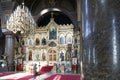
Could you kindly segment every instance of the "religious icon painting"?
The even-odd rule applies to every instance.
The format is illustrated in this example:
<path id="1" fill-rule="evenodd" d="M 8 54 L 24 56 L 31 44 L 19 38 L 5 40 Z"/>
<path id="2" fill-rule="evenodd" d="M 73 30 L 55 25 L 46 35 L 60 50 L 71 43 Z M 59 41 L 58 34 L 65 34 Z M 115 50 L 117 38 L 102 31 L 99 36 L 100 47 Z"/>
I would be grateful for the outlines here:
<path id="1" fill-rule="evenodd" d="M 28 60 L 31 61 L 32 61 L 32 51 L 31 50 L 29 51 Z"/>
<path id="2" fill-rule="evenodd" d="M 57 37 L 57 32 L 55 28 L 56 27 L 51 27 L 49 31 L 49 39 L 56 39 Z"/>
<path id="3" fill-rule="evenodd" d="M 64 52 L 62 50 L 59 55 L 59 57 L 60 61 L 64 61 Z"/>
<path id="4" fill-rule="evenodd" d="M 42 39 L 42 45 L 46 45 L 46 38 L 44 36 Z"/>
<path id="5" fill-rule="evenodd" d="M 47 59 L 47 54 L 46 56 L 47 53 L 45 49 L 42 49 L 40 52 L 41 57 L 40 57 L 42 61 L 46 61 Z"/>
<path id="6" fill-rule="evenodd" d="M 71 70 L 71 63 L 72 62 L 68 61 L 66 63 L 66 72 L 70 72 Z"/>
<path id="7" fill-rule="evenodd" d="M 66 38 L 66 40 L 67 44 L 71 44 L 72 42 L 72 37 L 69 33 Z"/>
<path id="8" fill-rule="evenodd" d="M 64 44 L 65 40 L 64 42 L 64 35 L 60 35 L 60 44 Z"/>
<path id="9" fill-rule="evenodd" d="M 40 56 L 39 53 L 35 53 L 35 57 L 34 55 L 35 61 L 39 61 L 40 60 Z"/>
<path id="10" fill-rule="evenodd" d="M 46 56 L 44 52 L 42 54 L 42 60 L 45 61 L 46 61 Z"/>
<path id="11" fill-rule="evenodd" d="M 32 45 L 32 39 L 30 37 L 29 41 L 29 45 Z"/>
<path id="12" fill-rule="evenodd" d="M 38 39 L 37 37 L 35 41 L 36 45 L 39 45 L 40 43 L 39 37 Z"/>

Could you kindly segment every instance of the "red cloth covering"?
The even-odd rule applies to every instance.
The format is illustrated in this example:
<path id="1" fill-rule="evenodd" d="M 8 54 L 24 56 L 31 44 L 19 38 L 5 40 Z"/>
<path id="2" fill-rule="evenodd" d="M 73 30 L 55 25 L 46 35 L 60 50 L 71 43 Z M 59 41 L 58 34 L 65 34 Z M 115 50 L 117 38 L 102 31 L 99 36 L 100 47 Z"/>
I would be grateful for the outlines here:
<path id="1" fill-rule="evenodd" d="M 72 65 L 72 71 L 76 71 L 78 67 L 78 65 Z"/>
<path id="2" fill-rule="evenodd" d="M 17 65 L 16 69 L 17 67 L 17 71 L 23 71 L 23 66 L 24 65 L 20 64 L 18 65 Z"/>
<path id="3" fill-rule="evenodd" d="M 53 66 L 44 66 L 40 69 L 39 73 L 42 74 L 49 72 L 52 70 Z"/>

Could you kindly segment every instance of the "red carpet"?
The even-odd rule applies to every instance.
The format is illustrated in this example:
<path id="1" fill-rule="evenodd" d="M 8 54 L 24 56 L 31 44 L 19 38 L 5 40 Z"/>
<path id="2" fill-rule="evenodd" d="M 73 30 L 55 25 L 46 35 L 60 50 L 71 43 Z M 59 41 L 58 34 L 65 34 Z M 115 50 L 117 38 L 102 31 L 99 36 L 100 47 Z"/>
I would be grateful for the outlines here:
<path id="1" fill-rule="evenodd" d="M 32 78 L 37 78 L 35 77 L 40 76 L 38 74 L 34 75 L 24 73 L 20 73 L 12 74 L 3 73 L 3 74 L 7 74 L 2 76 L 1 75 L 0 80 L 2 79 L 3 80 L 28 80 Z"/>
<path id="2" fill-rule="evenodd" d="M 0 77 L 5 76 L 12 74 L 15 74 L 12 72 L 2 72 L 1 74 L 0 72 Z"/>
<path id="3" fill-rule="evenodd" d="M 30 76 L 26 76 L 19 79 L 17 80 L 28 80 L 32 78 L 35 78 L 40 75 L 28 75 Z"/>
<path id="4" fill-rule="evenodd" d="M 66 75 L 60 74 L 57 74 L 53 75 L 45 79 L 46 80 L 80 80 L 80 75 Z"/>
<path id="5" fill-rule="evenodd" d="M 55 74 L 45 79 L 46 80 L 80 80 L 80 75 L 74 75 L 66 74 L 68 75 L 64 74 Z M 35 75 L 27 75 L 18 79 L 17 80 L 28 80 L 32 78 L 37 78 L 35 77 L 39 76 L 39 74 Z M 6 73 L 1 73 L 0 76 L 1 79 L 3 80 L 3 78 L 1 78 L 5 76 L 12 75 L 13 74 L 14 76 L 14 73 L 4 72 Z M 16 80 L 15 78 L 18 76 L 14 77 L 16 76 L 8 78 L 5 79 L 6 80 Z M 15 73 L 15 75 L 16 75 L 16 74 Z"/>
<path id="6" fill-rule="evenodd" d="M 17 80 L 15 79 L 20 80 L 28 80 L 32 78 L 37 78 L 35 77 L 45 73 L 50 72 L 52 70 L 53 66 L 43 66 L 38 73 L 39 74 L 34 75 L 30 75 L 25 73 L 16 73 L 15 75 L 11 75 L 15 73 L 6 72 L 0 73 L 0 78 L 3 79 L 5 78 L 5 80 Z M 19 74 L 20 74 L 20 75 L 19 76 Z M 17 75 L 17 76 L 16 77 L 16 75 Z M 22 75 L 23 75 L 23 76 L 22 77 Z M 7 77 L 7 78 L 6 79 L 6 77 Z"/>

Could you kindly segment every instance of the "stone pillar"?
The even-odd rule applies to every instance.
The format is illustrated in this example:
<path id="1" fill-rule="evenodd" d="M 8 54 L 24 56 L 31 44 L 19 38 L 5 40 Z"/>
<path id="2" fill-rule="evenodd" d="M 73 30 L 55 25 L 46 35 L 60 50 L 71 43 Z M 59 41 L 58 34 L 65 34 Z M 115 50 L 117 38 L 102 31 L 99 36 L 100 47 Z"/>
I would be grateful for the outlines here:
<path id="1" fill-rule="evenodd" d="M 82 63 L 83 65 L 82 61 L 83 47 L 83 40 L 82 31 L 83 33 L 82 26 L 82 21 L 81 14 L 82 16 L 81 8 L 82 8 L 81 4 L 81 0 L 77 0 L 77 22 L 78 28 L 80 31 L 80 36 L 79 34 L 80 38 L 80 50 L 79 57 L 80 55 L 80 60 L 78 60 L 78 64 L 79 62 L 78 67 L 78 71 L 81 75 L 81 80 L 82 80 L 83 76 L 83 70 Z"/>
<path id="2" fill-rule="evenodd" d="M 120 4 L 119 6 L 120 1 L 118 0 L 82 0 L 82 9 L 83 13 L 82 15 L 83 19 L 83 23 L 82 25 L 84 28 L 84 53 L 83 57 L 84 67 L 84 76 L 85 80 L 119 80 L 120 78 L 120 41 L 120 18 L 119 20 L 120 14 Z"/>
<path id="3" fill-rule="evenodd" d="M 7 56 L 7 60 L 8 70 L 10 71 L 14 71 L 14 37 L 11 35 L 6 35 L 5 38 L 5 52 Z"/>

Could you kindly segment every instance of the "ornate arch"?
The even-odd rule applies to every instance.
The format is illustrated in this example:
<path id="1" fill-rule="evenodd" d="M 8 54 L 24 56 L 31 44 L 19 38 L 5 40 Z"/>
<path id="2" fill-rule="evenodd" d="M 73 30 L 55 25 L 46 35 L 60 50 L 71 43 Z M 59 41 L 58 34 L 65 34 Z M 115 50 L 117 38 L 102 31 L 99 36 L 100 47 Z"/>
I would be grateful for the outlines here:
<path id="1" fill-rule="evenodd" d="M 65 9 L 61 8 L 46 8 L 42 10 L 40 12 L 36 17 L 36 23 L 38 21 L 41 16 L 49 12 L 53 11 L 57 11 L 64 14 L 71 20 L 73 25 L 76 27 L 77 27 L 77 25 L 76 21 L 78 21 L 71 15 L 73 14 L 69 14 L 71 13 Z M 41 12 L 44 10 L 45 10 L 45 13 L 41 14 Z"/>

